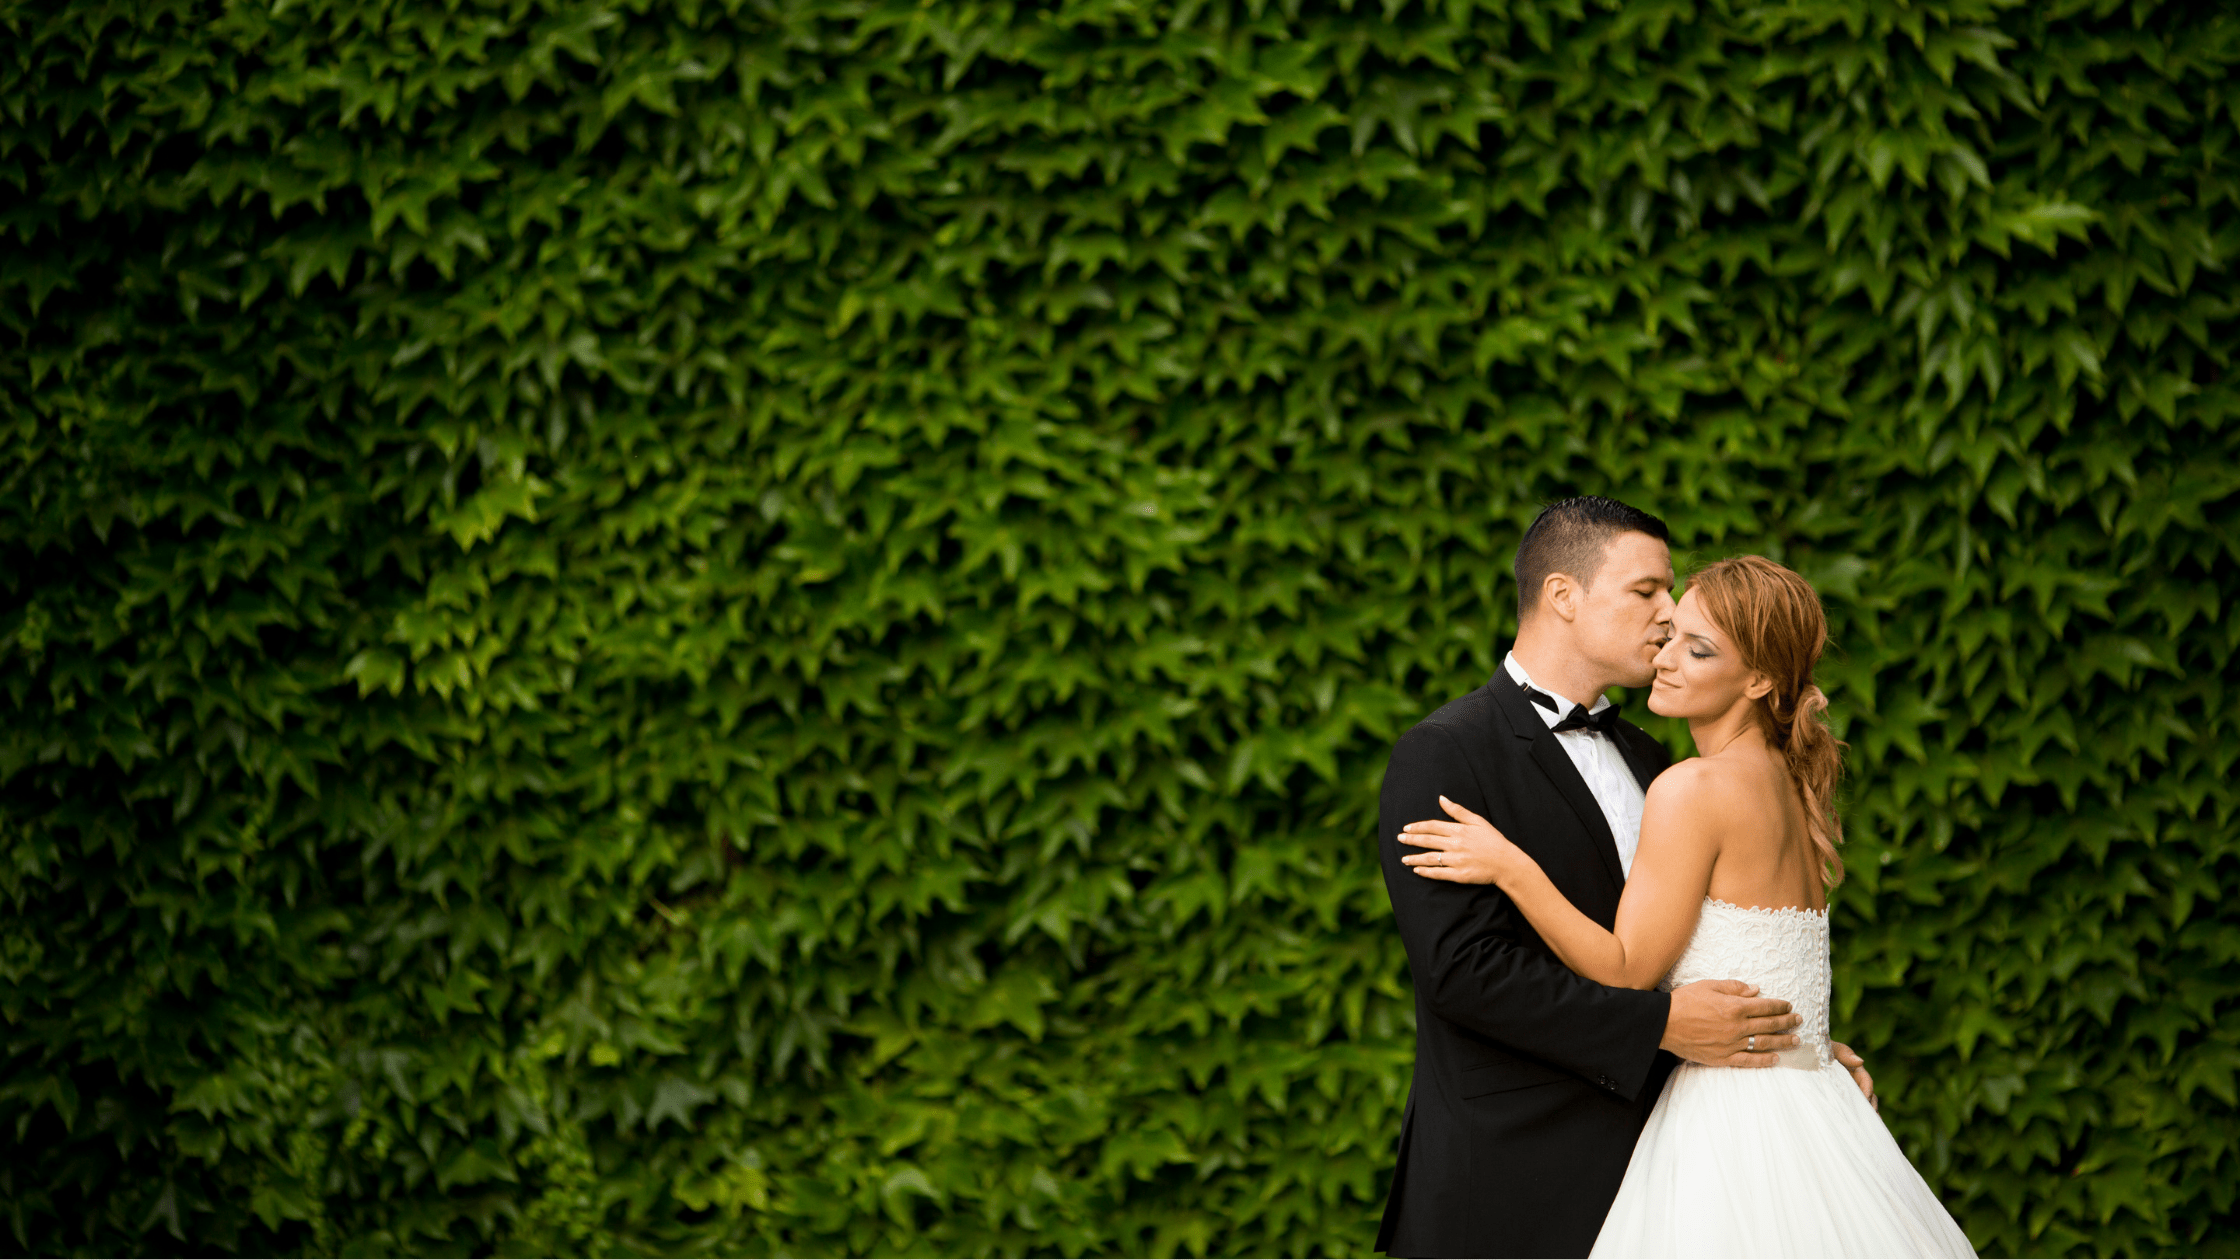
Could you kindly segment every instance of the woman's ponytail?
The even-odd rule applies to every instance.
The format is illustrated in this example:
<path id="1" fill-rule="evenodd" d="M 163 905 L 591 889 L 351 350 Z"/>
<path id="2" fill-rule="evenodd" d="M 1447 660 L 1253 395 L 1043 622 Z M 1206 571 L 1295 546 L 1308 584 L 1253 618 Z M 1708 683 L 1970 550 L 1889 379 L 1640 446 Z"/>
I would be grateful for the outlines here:
<path id="1" fill-rule="evenodd" d="M 1842 742 L 1835 738 L 1825 716 L 1829 700 L 1818 686 L 1808 684 L 1796 701 L 1786 737 L 1780 745 L 1788 771 L 1796 785 L 1806 814 L 1809 831 L 1822 865 L 1827 884 L 1832 887 L 1843 879 L 1844 865 L 1837 847 L 1842 843 L 1842 825 L 1833 800 L 1842 769 Z"/>

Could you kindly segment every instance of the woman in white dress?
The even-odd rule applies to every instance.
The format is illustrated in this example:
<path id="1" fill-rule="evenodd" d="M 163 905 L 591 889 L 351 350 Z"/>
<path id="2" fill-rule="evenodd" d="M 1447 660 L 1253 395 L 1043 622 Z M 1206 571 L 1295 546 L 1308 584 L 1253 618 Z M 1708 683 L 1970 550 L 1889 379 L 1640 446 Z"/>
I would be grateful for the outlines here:
<path id="1" fill-rule="evenodd" d="M 1812 681 L 1827 629 L 1817 594 L 1798 574 L 1758 556 L 1717 561 L 1695 576 L 1674 614 L 1673 636 L 1658 654 L 1649 708 L 1688 721 L 1699 754 L 1659 775 L 1647 793 L 1640 844 L 1611 932 L 1572 907 L 1530 858 L 1478 815 L 1442 800 L 1454 821 L 1411 823 L 1406 841 L 1427 850 L 1404 859 L 1421 877 L 1500 885 L 1557 955 L 1579 975 L 1613 986 L 1669 988 L 1703 978 L 1738 978 L 1790 1003 L 1805 1020 L 1779 1068 L 1751 1070 L 1681 1063 L 1654 1107 L 1592 1252 L 1593 1256 L 1793 1256 L 1973 1257 L 1968 1241 L 1830 1052 L 1827 890 L 1841 878 L 1840 825 L 1832 805 L 1842 749 L 1824 722 L 1825 697 Z"/>

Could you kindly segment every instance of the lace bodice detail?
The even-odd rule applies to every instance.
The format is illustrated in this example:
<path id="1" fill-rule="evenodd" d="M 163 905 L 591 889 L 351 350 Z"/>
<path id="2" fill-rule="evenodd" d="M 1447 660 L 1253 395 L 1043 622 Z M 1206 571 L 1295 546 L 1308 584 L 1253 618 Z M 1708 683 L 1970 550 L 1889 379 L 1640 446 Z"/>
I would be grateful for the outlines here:
<path id="1" fill-rule="evenodd" d="M 1706 898 L 1697 926 L 1677 962 L 1659 987 L 1667 991 L 1703 979 L 1734 979 L 1759 986 L 1761 996 L 1787 1000 L 1804 1021 L 1796 1031 L 1801 1045 L 1782 1054 L 1783 1066 L 1818 1069 L 1831 1062 L 1828 1010 L 1832 982 L 1828 917 L 1822 910 L 1745 908 L 1713 898 Z"/>

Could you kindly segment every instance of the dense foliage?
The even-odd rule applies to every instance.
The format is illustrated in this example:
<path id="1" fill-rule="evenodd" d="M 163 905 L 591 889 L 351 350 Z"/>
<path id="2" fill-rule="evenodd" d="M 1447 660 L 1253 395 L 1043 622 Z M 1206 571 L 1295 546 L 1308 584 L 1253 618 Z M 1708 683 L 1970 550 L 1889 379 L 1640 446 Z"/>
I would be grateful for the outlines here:
<path id="1" fill-rule="evenodd" d="M 2240 924 L 2232 762 L 2240 750 L 2240 431 L 2231 368 L 2240 25 L 2212 4 L 1858 0 L 1333 5 L 1305 0 L 732 0 L 0 1 L 0 1030 L 0 1195 L 11 1245 L 35 1251 L 1358 1253 L 1372 1240 L 1411 1061 L 1407 977 L 1371 854 L 1375 787 L 1391 737 L 1491 671 L 1514 620 L 1507 555 L 1540 500 L 1596 489 L 1665 513 L 1689 557 L 1771 553 L 1820 582 L 1838 639 L 1826 676 L 1850 750 L 1850 881 L 1838 896 L 1838 1030 L 1871 1055 L 1891 1126 L 1984 1251 L 2055 1254 L 2240 1250 Z"/>

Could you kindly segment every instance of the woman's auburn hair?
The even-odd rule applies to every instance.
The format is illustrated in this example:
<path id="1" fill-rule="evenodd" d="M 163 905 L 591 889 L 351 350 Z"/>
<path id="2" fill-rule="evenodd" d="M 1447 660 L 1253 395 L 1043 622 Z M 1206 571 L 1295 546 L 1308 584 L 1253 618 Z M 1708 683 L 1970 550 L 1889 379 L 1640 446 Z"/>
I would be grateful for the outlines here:
<path id="1" fill-rule="evenodd" d="M 1835 738 L 1826 720 L 1827 698 L 1814 681 L 1814 671 L 1827 640 L 1827 621 L 1817 592 L 1801 575 L 1762 556 L 1748 555 L 1716 561 L 1691 576 L 1688 587 L 1707 615 L 1734 643 L 1747 667 L 1772 679 L 1772 689 L 1756 703 L 1772 744 L 1781 753 L 1805 809 L 1810 837 L 1821 859 L 1824 880 L 1830 888 L 1841 881 L 1845 869 L 1837 847 L 1842 843 L 1842 825 L 1833 800 L 1842 769 L 1843 743 Z"/>

